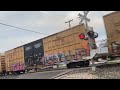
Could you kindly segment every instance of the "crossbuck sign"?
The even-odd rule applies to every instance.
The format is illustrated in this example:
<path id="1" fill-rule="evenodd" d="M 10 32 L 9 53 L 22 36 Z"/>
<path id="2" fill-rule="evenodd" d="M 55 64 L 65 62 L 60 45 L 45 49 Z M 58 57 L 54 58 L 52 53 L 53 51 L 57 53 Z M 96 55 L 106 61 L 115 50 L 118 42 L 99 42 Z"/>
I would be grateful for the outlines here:
<path id="1" fill-rule="evenodd" d="M 80 24 L 84 21 L 82 20 L 85 20 L 85 22 L 90 22 L 90 19 L 87 18 L 87 16 L 89 12 L 90 11 L 84 11 L 84 15 L 83 15 L 79 13 L 78 15 L 80 19 L 81 19 Z"/>

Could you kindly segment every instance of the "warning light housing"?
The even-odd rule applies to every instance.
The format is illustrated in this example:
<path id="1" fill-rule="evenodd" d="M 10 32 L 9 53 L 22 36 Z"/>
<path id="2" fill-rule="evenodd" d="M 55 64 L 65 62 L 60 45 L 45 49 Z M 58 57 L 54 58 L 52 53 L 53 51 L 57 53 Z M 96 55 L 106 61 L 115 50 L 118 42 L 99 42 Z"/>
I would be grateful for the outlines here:
<path id="1" fill-rule="evenodd" d="M 80 39 L 84 39 L 85 38 L 85 34 L 83 33 L 82 32 L 79 36 Z"/>

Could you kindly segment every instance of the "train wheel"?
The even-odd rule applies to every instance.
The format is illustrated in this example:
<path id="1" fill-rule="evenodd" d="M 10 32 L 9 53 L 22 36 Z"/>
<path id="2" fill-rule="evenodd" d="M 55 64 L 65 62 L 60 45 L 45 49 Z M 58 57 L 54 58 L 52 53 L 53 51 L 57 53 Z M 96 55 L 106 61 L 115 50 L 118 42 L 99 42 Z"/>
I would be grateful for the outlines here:
<path id="1" fill-rule="evenodd" d="M 85 62 L 84 61 L 80 61 L 79 63 L 79 67 L 84 67 L 85 66 Z"/>
<path id="2" fill-rule="evenodd" d="M 9 75 L 9 72 L 6 72 L 7 75 Z"/>
<path id="3" fill-rule="evenodd" d="M 71 66 L 71 68 L 76 68 L 77 66 L 77 64 L 76 63 L 72 63 Z"/>
<path id="4" fill-rule="evenodd" d="M 20 74 L 20 71 L 16 71 L 16 74 Z"/>
<path id="5" fill-rule="evenodd" d="M 89 61 L 85 61 L 84 65 L 85 63 L 85 67 L 88 67 L 89 65 Z"/>
<path id="6" fill-rule="evenodd" d="M 11 71 L 11 72 L 13 75 L 16 74 L 14 71 Z"/>
<path id="7" fill-rule="evenodd" d="M 67 64 L 67 68 L 70 68 L 70 64 Z"/>
<path id="8" fill-rule="evenodd" d="M 21 72 L 25 73 L 25 69 L 24 71 Z"/>

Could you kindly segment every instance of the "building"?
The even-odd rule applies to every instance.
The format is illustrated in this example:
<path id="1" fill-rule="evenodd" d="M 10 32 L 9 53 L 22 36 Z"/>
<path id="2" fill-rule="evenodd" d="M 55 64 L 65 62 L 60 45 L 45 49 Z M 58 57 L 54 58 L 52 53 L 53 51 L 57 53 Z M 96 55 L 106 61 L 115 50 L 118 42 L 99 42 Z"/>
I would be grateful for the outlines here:
<path id="1" fill-rule="evenodd" d="M 85 28 L 83 23 L 82 25 L 78 25 L 69 29 L 56 33 L 47 37 L 43 38 L 44 54 L 46 56 L 50 57 L 57 54 L 61 53 L 65 56 L 71 55 L 71 60 L 73 60 L 74 59 L 77 52 L 79 53 L 78 58 L 79 56 L 79 60 L 82 56 L 88 56 L 90 55 L 90 51 L 89 47 L 88 42 L 87 40 L 82 40 L 79 38 L 79 34 L 81 33 L 85 33 Z"/>
<path id="2" fill-rule="evenodd" d="M 119 54 L 120 56 L 120 11 L 116 11 L 116 12 L 111 13 L 104 16 L 103 17 L 106 31 L 107 35 L 107 40 L 108 44 L 109 52 Z"/>
<path id="3" fill-rule="evenodd" d="M 5 72 L 5 57 L 4 53 L 0 53 L 0 72 Z"/>

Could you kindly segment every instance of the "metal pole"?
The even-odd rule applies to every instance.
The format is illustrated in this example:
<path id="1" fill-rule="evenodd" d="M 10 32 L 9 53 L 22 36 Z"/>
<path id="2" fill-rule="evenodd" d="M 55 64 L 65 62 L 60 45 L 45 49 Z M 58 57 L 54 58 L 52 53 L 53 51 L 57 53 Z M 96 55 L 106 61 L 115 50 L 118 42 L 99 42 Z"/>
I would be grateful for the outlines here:
<path id="1" fill-rule="evenodd" d="M 85 21 L 85 26 L 86 32 L 89 31 L 88 28 L 88 24 L 86 18 Z M 92 60 L 92 70 L 95 71 L 94 62 L 92 58 L 91 62 Z M 90 45 L 91 40 L 89 36 L 88 38 L 88 42 Z M 90 51 L 93 49 L 91 48 L 93 47 L 89 46 L 90 47 Z M 85 15 L 85 11 L 83 11 L 84 13 L 84 17 Z M 90 53 L 90 55 L 91 55 L 91 54 Z"/>
<path id="2" fill-rule="evenodd" d="M 86 32 L 90 31 L 88 29 L 88 24 L 86 18 L 85 21 L 85 26 Z M 90 37 L 88 37 L 88 43 L 90 43 Z M 90 47 L 90 52 L 92 49 L 90 45 Z M 84 10 L 84 14 L 85 16 L 85 12 Z"/>

